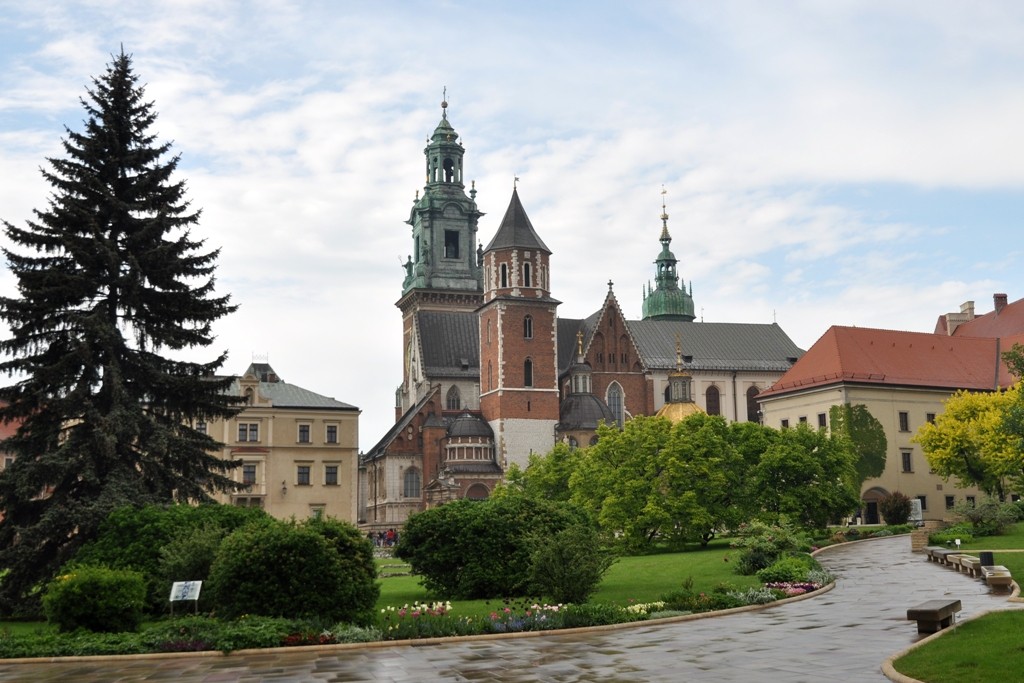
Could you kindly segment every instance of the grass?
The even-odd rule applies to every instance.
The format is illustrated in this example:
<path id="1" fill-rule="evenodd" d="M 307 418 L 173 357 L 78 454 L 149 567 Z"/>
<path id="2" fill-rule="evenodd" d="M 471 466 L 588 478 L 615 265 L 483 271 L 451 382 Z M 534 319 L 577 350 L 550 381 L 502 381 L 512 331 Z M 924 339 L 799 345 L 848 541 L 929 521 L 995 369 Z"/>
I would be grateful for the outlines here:
<path id="1" fill-rule="evenodd" d="M 916 649 L 894 662 L 894 667 L 902 674 L 930 683 L 962 683 L 974 681 L 998 681 L 1005 683 L 1024 680 L 1024 668 L 1022 664 L 1022 646 L 1020 634 L 1024 628 L 1024 613 L 1016 611 L 994 613 L 960 625 L 942 637 Z"/>
<path id="2" fill-rule="evenodd" d="M 610 569 L 590 602 L 595 603 L 613 603 L 625 606 L 633 602 L 642 603 L 656 601 L 667 593 L 680 589 L 686 579 L 692 577 L 694 590 L 710 593 L 719 584 L 728 583 L 739 589 L 761 585 L 755 576 L 742 576 L 734 572 L 736 552 L 728 548 L 728 541 L 715 540 L 707 548 L 675 553 L 621 557 Z M 381 593 L 376 610 L 389 606 L 397 607 L 416 602 L 431 602 L 437 599 L 420 586 L 418 576 L 389 576 L 381 579 Z M 503 604 L 503 600 L 462 600 L 453 603 L 454 613 L 460 616 L 487 616 L 499 605 Z M 381 560 L 382 564 L 395 565 L 398 560 Z"/>
<path id="3" fill-rule="evenodd" d="M 1009 549 L 1024 549 L 1024 523 L 1017 523 L 1009 528 L 1004 534 L 997 536 L 992 536 L 978 537 L 967 543 L 961 545 L 961 550 L 986 550 Z"/>

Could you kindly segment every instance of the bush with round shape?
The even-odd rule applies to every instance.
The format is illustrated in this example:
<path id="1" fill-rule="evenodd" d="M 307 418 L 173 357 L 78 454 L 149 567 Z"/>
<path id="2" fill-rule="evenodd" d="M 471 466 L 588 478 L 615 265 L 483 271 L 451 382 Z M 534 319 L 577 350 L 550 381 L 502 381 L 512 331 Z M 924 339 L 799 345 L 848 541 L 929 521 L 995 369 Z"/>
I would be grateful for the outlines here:
<path id="1" fill-rule="evenodd" d="M 809 570 L 813 568 L 810 563 L 798 556 L 789 556 L 781 559 L 769 566 L 758 571 L 757 576 L 762 583 L 769 583 L 798 582 L 806 580 Z"/>
<path id="2" fill-rule="evenodd" d="M 218 614 L 231 619 L 246 614 L 291 618 L 309 618 L 328 623 L 343 621 L 367 626 L 373 620 L 372 605 L 367 609 L 363 600 L 354 605 L 351 594 L 354 578 L 333 543 L 317 530 L 307 525 L 276 521 L 272 523 L 255 524 L 233 532 L 221 544 L 211 570 L 209 585 Z"/>
<path id="3" fill-rule="evenodd" d="M 377 569 L 373 554 L 373 545 L 364 534 L 351 524 L 334 518 L 318 517 L 305 521 L 303 525 L 319 534 L 328 541 L 337 553 L 341 563 L 341 569 L 345 579 L 335 596 L 348 614 L 354 615 L 349 620 L 365 627 L 372 621 L 375 605 L 380 593 L 380 585 L 377 579 Z"/>
<path id="4" fill-rule="evenodd" d="M 54 624 L 64 633 L 81 628 L 98 632 L 114 632 L 137 631 L 141 623 L 145 596 L 145 583 L 141 573 L 128 570 L 118 570 L 97 566 L 69 566 L 48 584 L 42 599 L 44 611 L 48 621 Z"/>
<path id="5" fill-rule="evenodd" d="M 599 534 L 593 526 L 576 524 L 568 528 L 550 535 L 534 537 L 534 549 L 530 558 L 530 585 L 536 594 L 547 598 L 554 603 L 585 603 L 597 588 L 602 579 L 615 560 L 614 555 L 603 549 Z"/>
<path id="6" fill-rule="evenodd" d="M 730 547 L 740 549 L 739 557 L 736 564 L 736 571 L 743 575 L 751 575 L 775 562 L 786 552 L 799 549 L 805 549 L 809 544 L 787 523 L 768 524 L 760 521 L 754 521 L 741 527 L 738 537 L 731 542 Z"/>
<path id="7" fill-rule="evenodd" d="M 898 491 L 893 491 L 878 501 L 878 509 L 887 525 L 899 525 L 906 524 L 910 517 L 912 509 L 912 504 L 910 498 L 904 494 Z"/>

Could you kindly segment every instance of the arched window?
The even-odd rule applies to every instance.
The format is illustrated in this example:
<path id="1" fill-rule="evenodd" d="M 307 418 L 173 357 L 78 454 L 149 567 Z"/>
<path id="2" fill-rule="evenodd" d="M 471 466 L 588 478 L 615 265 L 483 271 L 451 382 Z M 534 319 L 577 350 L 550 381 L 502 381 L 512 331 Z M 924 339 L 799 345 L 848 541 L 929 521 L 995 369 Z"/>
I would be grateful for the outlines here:
<path id="1" fill-rule="evenodd" d="M 457 386 L 452 386 L 447 393 L 446 400 L 446 408 L 451 411 L 458 411 L 461 407 L 461 399 L 459 390 Z"/>
<path id="2" fill-rule="evenodd" d="M 508 267 L 506 263 L 502 263 L 500 266 L 500 288 L 508 288 Z"/>
<path id="3" fill-rule="evenodd" d="M 620 385 L 616 382 L 612 382 L 609 386 L 607 392 L 607 403 L 618 425 L 621 427 L 624 421 L 623 402 L 623 393 Z"/>
<path id="4" fill-rule="evenodd" d="M 531 275 L 531 265 L 528 261 L 523 264 L 523 287 L 530 287 L 532 282 Z"/>
<path id="5" fill-rule="evenodd" d="M 756 398 L 760 391 L 757 386 L 752 386 L 746 391 L 747 403 L 747 420 L 751 422 L 759 422 L 759 407 Z"/>
<path id="6" fill-rule="evenodd" d="M 523 321 L 523 334 L 525 339 L 533 339 L 533 323 L 532 316 L 526 315 Z"/>
<path id="7" fill-rule="evenodd" d="M 492 365 L 491 361 L 488 361 L 487 378 L 487 383 L 489 391 L 493 389 L 493 376 Z"/>
<path id="8" fill-rule="evenodd" d="M 719 388 L 712 386 L 707 389 L 705 397 L 706 401 L 706 412 L 710 415 L 721 415 L 720 396 Z"/>
<path id="9" fill-rule="evenodd" d="M 524 362 L 524 387 L 533 387 L 533 364 L 531 359 L 526 359 Z"/>
<path id="10" fill-rule="evenodd" d="M 667 403 L 671 402 L 671 385 L 666 387 L 664 391 L 664 402 Z"/>
<path id="11" fill-rule="evenodd" d="M 416 498 L 420 497 L 421 483 L 421 478 L 420 471 L 415 468 L 409 468 L 405 473 L 403 479 L 403 496 L 407 498 Z"/>

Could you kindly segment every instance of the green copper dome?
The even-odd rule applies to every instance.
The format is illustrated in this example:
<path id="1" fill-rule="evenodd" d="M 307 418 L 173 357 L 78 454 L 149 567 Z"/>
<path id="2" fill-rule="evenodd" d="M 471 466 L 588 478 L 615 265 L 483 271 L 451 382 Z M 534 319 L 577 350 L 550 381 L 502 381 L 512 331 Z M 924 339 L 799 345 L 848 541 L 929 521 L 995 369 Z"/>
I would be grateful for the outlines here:
<path id="1" fill-rule="evenodd" d="M 648 284 L 645 288 L 642 309 L 642 320 L 672 320 L 693 321 L 695 318 L 692 294 L 679 286 L 679 279 L 676 268 L 678 261 L 670 249 L 671 238 L 667 228 L 668 217 L 663 203 L 663 212 L 661 216 L 663 224 L 660 239 L 662 248 L 655 262 L 656 266 L 655 288 L 652 290 Z"/>

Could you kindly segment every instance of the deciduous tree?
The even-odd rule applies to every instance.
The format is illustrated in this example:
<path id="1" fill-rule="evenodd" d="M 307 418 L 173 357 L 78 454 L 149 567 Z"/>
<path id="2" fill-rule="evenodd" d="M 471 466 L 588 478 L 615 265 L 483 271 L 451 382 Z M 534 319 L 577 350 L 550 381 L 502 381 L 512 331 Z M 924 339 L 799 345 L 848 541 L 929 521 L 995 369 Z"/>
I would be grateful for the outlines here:
<path id="1" fill-rule="evenodd" d="M 231 379 L 213 377 L 227 354 L 204 363 L 176 359 L 173 354 L 213 343 L 212 323 L 235 309 L 228 297 L 215 295 L 213 274 L 218 253 L 191 235 L 199 216 L 186 199 L 184 182 L 172 179 L 179 159 L 149 131 L 157 116 L 133 72 L 131 58 L 122 51 L 86 92 L 84 131 L 67 130 L 62 158 L 51 158 L 43 176 L 53 188 L 49 205 L 23 228 L 3 223 L 11 247 L 3 251 L 17 282 L 17 296 L 0 297 L 0 317 L 10 328 L 10 337 L 0 342 L 5 359 L 0 368 L 16 381 L 0 390 L 0 419 L 21 425 L 0 447 L 16 458 L 0 477 L 0 566 L 10 569 L 0 584 L 0 599 L 9 607 L 57 569 L 97 528 L 110 511 L 125 504 L 208 500 L 212 492 L 234 487 L 227 474 L 233 465 L 215 456 L 216 441 L 192 427 L 195 421 L 232 415 L 235 409 L 225 391 Z"/>
<path id="2" fill-rule="evenodd" d="M 870 412 L 866 406 L 861 404 L 852 405 L 846 404 L 833 406 L 830 410 L 831 429 L 833 433 L 840 433 L 845 435 L 853 445 L 856 455 L 855 467 L 858 491 L 865 480 L 882 475 L 885 467 L 887 447 L 887 441 L 883 426 Z"/>

